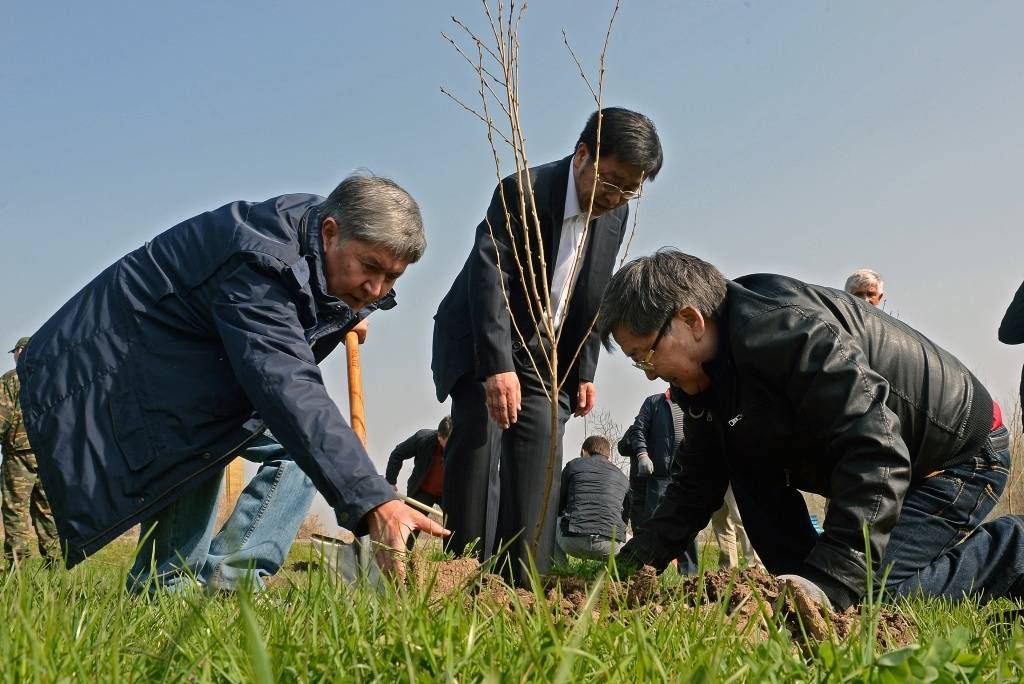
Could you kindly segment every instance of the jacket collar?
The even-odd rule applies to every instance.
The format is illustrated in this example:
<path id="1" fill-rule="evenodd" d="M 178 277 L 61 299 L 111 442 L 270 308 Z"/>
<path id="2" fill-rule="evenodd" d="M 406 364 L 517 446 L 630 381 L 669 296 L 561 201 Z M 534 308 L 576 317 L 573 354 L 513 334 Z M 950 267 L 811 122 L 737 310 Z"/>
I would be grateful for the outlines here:
<path id="1" fill-rule="evenodd" d="M 727 319 L 723 316 L 716 319 L 717 329 L 717 338 L 715 355 L 710 359 L 702 363 L 702 366 L 714 385 L 714 380 L 725 372 L 732 365 L 732 358 L 729 332 Z"/>
<path id="2" fill-rule="evenodd" d="M 731 332 L 731 306 L 735 297 L 735 291 L 741 287 L 732 281 L 726 281 L 726 296 L 719 309 L 715 319 L 717 327 L 716 351 L 714 356 L 702 364 L 705 371 L 712 380 L 712 387 L 715 379 L 725 373 L 732 365 Z"/>
<path id="3" fill-rule="evenodd" d="M 353 312 L 346 303 L 328 293 L 324 266 L 324 249 L 321 234 L 318 228 L 320 224 L 318 205 L 308 209 L 299 225 L 299 245 L 300 255 L 305 258 L 310 270 L 310 283 L 318 313 L 323 312 L 332 317 L 347 317 L 355 313 L 360 320 L 376 309 L 387 310 L 396 307 L 396 291 L 392 289 L 378 301 L 357 312 Z"/>
<path id="4" fill-rule="evenodd" d="M 731 281 L 727 281 L 727 292 L 726 297 L 720 307 L 715 319 L 717 326 L 716 352 L 712 358 L 702 363 L 702 367 L 712 382 L 709 388 L 696 395 L 688 395 L 677 387 L 670 387 L 669 392 L 670 399 L 684 408 L 692 410 L 705 408 L 714 403 L 713 399 L 733 365 L 730 329 L 730 292 L 735 286 Z"/>

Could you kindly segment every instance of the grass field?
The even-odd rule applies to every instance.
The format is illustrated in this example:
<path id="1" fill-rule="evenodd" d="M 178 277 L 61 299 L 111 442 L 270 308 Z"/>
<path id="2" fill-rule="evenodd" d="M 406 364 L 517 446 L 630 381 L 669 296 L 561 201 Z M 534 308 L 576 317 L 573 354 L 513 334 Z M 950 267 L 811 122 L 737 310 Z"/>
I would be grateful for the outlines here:
<path id="1" fill-rule="evenodd" d="M 766 639 L 738 632 L 736 622 L 724 609 L 696 610 L 682 604 L 664 609 L 650 607 L 614 612 L 595 593 L 591 609 L 565 615 L 545 603 L 503 611 L 464 595 L 432 605 L 425 593 L 350 589 L 324 570 L 299 571 L 311 552 L 305 544 L 297 545 L 291 557 L 292 566 L 272 588 L 260 594 L 164 596 L 154 601 L 128 596 L 121 587 L 131 548 L 118 543 L 71 572 L 48 570 L 35 561 L 0 577 L 0 678 L 3 682 L 120 681 L 379 681 L 383 682 L 484 681 L 708 681 L 791 682 L 795 681 L 942 682 L 1021 681 L 1024 677 L 1024 623 L 999 610 L 1012 604 L 952 606 L 935 601 L 912 601 L 899 607 L 917 630 L 917 643 L 886 653 L 865 633 L 806 646 L 769 620 Z M 670 572 L 660 579 L 664 584 L 680 581 Z M 869 621 L 875 608 L 863 609 Z"/>

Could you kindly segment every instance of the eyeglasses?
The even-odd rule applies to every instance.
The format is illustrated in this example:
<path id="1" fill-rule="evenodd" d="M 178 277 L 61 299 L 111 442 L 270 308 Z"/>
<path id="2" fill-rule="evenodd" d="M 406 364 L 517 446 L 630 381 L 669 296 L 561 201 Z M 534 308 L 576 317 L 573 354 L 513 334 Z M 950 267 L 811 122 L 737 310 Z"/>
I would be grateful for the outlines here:
<path id="1" fill-rule="evenodd" d="M 596 177 L 598 187 L 601 192 L 617 194 L 627 201 L 634 199 L 640 196 L 642 189 L 642 182 L 635 190 L 626 190 L 614 184 L 601 179 L 599 172 Z"/>
<path id="2" fill-rule="evenodd" d="M 655 352 L 658 345 L 670 327 L 671 323 L 675 316 L 676 311 L 672 311 L 662 325 L 650 349 L 644 359 L 640 361 L 634 361 L 633 366 L 644 372 L 653 372 L 654 366 L 650 360 Z"/>

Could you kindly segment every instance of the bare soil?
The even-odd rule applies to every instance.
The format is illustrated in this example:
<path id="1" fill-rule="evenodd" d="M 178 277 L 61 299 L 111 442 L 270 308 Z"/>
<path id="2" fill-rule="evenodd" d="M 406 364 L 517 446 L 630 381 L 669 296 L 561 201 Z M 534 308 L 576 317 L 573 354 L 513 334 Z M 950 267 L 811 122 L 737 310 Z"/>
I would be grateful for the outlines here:
<path id="1" fill-rule="evenodd" d="M 703 613 L 724 610 L 734 622 L 737 632 L 753 640 L 768 639 L 776 615 L 798 643 L 807 644 L 827 639 L 844 640 L 858 634 L 862 620 L 861 610 L 855 607 L 843 612 L 826 612 L 799 587 L 771 576 L 762 570 L 745 570 L 736 574 L 728 570 L 709 572 L 702 576 L 686 578 L 669 589 L 663 587 L 654 568 L 644 567 L 626 581 L 607 582 L 597 606 L 617 613 L 648 606 L 658 614 L 666 610 L 697 610 Z M 531 591 L 510 587 L 499 576 L 481 573 L 479 563 L 472 558 L 443 562 L 413 561 L 409 580 L 422 590 L 429 587 L 432 601 L 461 595 L 468 604 L 475 603 L 497 611 L 512 611 L 518 605 L 530 609 L 539 603 L 539 597 Z M 583 609 L 592 586 L 583 579 L 572 577 L 547 577 L 544 586 L 544 603 L 563 616 L 575 616 Z M 882 607 L 876 617 L 876 642 L 884 649 L 897 648 L 916 640 L 915 630 L 901 613 Z M 600 617 L 598 609 L 593 611 L 595 619 Z"/>

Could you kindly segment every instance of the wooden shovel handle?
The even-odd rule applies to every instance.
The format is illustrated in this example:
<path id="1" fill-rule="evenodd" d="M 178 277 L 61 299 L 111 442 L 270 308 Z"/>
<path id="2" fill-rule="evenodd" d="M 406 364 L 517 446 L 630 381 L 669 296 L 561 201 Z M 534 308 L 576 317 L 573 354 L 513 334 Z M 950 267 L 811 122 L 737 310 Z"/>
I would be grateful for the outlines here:
<path id="1" fill-rule="evenodd" d="M 367 447 L 365 414 L 363 399 L 358 335 L 354 332 L 348 332 L 345 337 L 345 344 L 347 355 L 347 366 L 350 412 L 352 429 L 360 439 L 364 447 Z"/>

